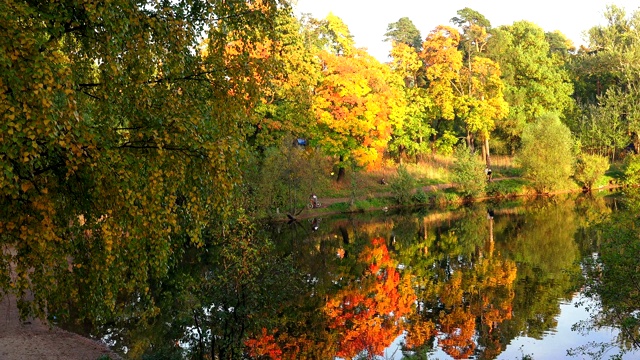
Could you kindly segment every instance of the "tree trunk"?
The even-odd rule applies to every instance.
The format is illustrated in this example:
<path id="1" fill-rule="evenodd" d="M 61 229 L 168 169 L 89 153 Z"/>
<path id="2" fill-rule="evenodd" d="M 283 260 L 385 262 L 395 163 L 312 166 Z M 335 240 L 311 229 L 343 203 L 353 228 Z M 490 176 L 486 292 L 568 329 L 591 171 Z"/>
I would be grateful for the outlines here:
<path id="1" fill-rule="evenodd" d="M 468 132 L 466 138 L 468 147 L 471 153 L 474 153 L 475 149 L 474 147 L 474 143 L 472 134 Z"/>
<path id="2" fill-rule="evenodd" d="M 344 178 L 346 173 L 344 172 L 346 171 L 344 167 L 344 156 L 340 154 L 338 168 L 338 172 L 336 180 L 336 182 L 340 183 L 342 182 Z"/>
<path id="3" fill-rule="evenodd" d="M 489 168 L 491 168 L 491 158 L 490 154 L 489 139 L 487 135 L 484 140 L 484 147 L 483 145 L 484 150 L 486 153 L 486 158 L 485 156 L 486 162 L 486 166 Z"/>

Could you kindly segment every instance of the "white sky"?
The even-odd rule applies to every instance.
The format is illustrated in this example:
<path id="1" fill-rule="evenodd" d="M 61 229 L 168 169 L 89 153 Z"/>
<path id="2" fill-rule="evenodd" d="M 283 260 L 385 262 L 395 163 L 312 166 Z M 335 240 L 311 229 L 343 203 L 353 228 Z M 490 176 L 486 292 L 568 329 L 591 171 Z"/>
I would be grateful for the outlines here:
<path id="1" fill-rule="evenodd" d="M 311 13 L 314 18 L 324 19 L 330 11 L 342 19 L 349 28 L 355 40 L 357 47 L 367 48 L 370 54 L 383 62 L 387 62 L 390 44 L 383 41 L 387 26 L 403 17 L 409 17 L 420 31 L 423 39 L 438 25 L 452 25 L 450 19 L 457 16 L 457 11 L 467 7 L 479 12 L 491 22 L 491 26 L 510 25 L 515 21 L 527 20 L 536 24 L 546 31 L 559 30 L 577 46 L 584 44 L 582 33 L 592 27 L 605 24 L 603 14 L 608 4 L 614 4 L 624 9 L 628 15 L 640 8 L 640 0 L 530 0 L 526 1 L 510 0 L 441 0 L 435 1 L 421 0 L 297 0 L 298 4 L 293 7 L 296 14 Z"/>

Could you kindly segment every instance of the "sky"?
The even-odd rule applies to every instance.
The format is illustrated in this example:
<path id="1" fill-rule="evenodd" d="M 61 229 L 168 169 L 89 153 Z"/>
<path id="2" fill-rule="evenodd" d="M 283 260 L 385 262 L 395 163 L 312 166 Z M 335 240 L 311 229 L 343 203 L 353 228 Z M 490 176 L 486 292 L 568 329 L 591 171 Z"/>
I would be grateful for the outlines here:
<path id="1" fill-rule="evenodd" d="M 342 19 L 353 35 L 357 47 L 367 48 L 370 54 L 383 62 L 389 61 L 388 55 L 391 45 L 383 40 L 389 24 L 396 22 L 403 17 L 408 17 L 420 31 L 423 39 L 438 25 L 453 25 L 449 20 L 457 15 L 457 11 L 468 7 L 480 13 L 491 22 L 491 26 L 510 25 L 517 21 L 526 20 L 535 23 L 546 32 L 558 30 L 573 42 L 576 47 L 586 43 L 583 38 L 582 33 L 596 25 L 605 25 L 604 14 L 607 5 L 614 4 L 624 9 L 628 15 L 640 8 L 640 0 L 531 0 L 527 1 L 509 0 L 440 0 L 436 1 L 420 0 L 297 0 L 294 10 L 296 14 L 309 13 L 315 18 L 323 19 L 331 12 Z"/>

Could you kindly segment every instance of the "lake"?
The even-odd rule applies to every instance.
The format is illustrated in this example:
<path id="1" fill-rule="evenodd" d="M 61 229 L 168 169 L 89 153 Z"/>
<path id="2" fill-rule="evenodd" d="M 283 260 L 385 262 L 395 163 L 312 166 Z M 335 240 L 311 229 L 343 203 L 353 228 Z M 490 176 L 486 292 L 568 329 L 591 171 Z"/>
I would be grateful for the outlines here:
<path id="1" fill-rule="evenodd" d="M 86 332 L 109 343 L 114 349 L 131 358 L 238 358 L 242 354 L 256 358 L 337 359 L 365 358 L 376 359 L 547 359 L 570 358 L 569 351 L 579 359 L 618 355 L 625 359 L 640 358 L 635 336 L 621 336 L 616 323 L 593 323 L 600 307 L 585 276 L 603 241 L 599 227 L 612 217 L 632 211 L 620 194 L 598 194 L 483 203 L 451 210 L 417 209 L 332 216 L 269 224 L 256 236 L 272 238 L 270 245 L 249 251 L 243 244 L 233 261 L 216 261 L 215 269 L 207 265 L 207 257 L 190 260 L 189 251 L 164 285 L 166 296 L 156 302 L 156 315 L 141 322 L 122 317 Z M 186 289 L 175 284 L 191 279 L 193 285 Z"/>

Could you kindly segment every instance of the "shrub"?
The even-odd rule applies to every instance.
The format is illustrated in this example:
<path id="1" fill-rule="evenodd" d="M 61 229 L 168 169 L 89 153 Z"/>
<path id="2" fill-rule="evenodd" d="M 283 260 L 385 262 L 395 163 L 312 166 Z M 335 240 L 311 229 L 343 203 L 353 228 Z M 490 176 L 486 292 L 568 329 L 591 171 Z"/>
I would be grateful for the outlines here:
<path id="1" fill-rule="evenodd" d="M 452 179 L 456 184 L 461 194 L 466 197 L 476 197 L 485 191 L 486 183 L 486 175 L 484 171 L 485 167 L 478 156 L 473 155 L 465 145 L 461 145 L 456 148 L 455 155 L 456 160 L 453 166 L 452 172 L 453 174 Z"/>
<path id="2" fill-rule="evenodd" d="M 429 203 L 435 207 L 442 208 L 454 205 L 459 205 L 464 203 L 464 199 L 453 189 L 446 189 L 433 192 L 428 195 Z"/>
<path id="3" fill-rule="evenodd" d="M 415 202 L 419 204 L 425 204 L 429 202 L 429 198 L 425 191 L 422 189 L 418 189 L 414 195 L 413 196 L 414 203 Z"/>
<path id="4" fill-rule="evenodd" d="M 574 159 L 573 148 L 573 141 L 569 128 L 559 120 L 558 115 L 546 114 L 526 126 L 522 134 L 522 141 L 521 148 L 517 155 L 517 159 L 521 166 L 525 177 L 531 180 L 533 185 L 538 192 L 546 192 L 557 189 L 565 185 L 573 172 Z"/>
<path id="5" fill-rule="evenodd" d="M 389 183 L 394 199 L 400 204 L 409 204 L 412 197 L 412 192 L 416 185 L 416 181 L 407 170 L 406 166 L 402 165 L 398 168 L 397 173 L 394 177 L 390 179 Z"/>
<path id="6" fill-rule="evenodd" d="M 594 184 L 600 177 L 604 176 L 605 172 L 609 169 L 609 162 L 607 157 L 597 155 L 581 154 L 577 159 L 574 178 L 580 184 L 589 189 L 591 189 Z"/>
<path id="7" fill-rule="evenodd" d="M 640 184 L 640 155 L 630 155 L 625 158 L 624 169 L 624 180 L 626 184 L 635 185 Z"/>

